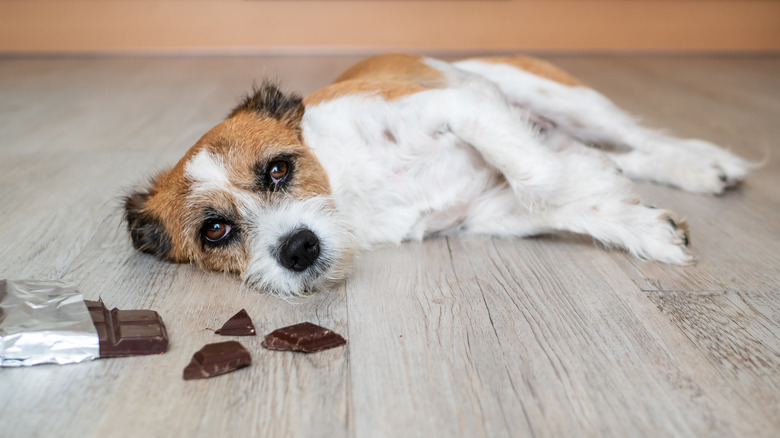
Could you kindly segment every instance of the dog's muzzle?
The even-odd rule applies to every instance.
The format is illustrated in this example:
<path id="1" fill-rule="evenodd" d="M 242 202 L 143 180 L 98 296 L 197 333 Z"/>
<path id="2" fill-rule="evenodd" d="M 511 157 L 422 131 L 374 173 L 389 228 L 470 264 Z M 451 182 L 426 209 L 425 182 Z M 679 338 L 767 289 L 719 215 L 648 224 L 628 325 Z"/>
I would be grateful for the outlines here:
<path id="1" fill-rule="evenodd" d="M 316 235 L 308 229 L 300 229 L 289 234 L 282 239 L 278 256 L 279 263 L 287 269 L 297 272 L 304 271 L 316 262 L 320 254 L 320 242 Z"/>

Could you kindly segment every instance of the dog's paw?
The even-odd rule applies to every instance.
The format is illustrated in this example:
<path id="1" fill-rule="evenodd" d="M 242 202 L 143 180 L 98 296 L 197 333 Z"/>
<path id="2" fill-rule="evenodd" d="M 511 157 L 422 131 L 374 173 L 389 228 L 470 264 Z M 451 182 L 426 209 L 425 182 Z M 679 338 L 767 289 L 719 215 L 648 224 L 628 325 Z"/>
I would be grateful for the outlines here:
<path id="1" fill-rule="evenodd" d="M 737 186 L 744 178 L 744 174 L 728 173 L 720 164 L 713 162 L 705 162 L 689 160 L 687 164 L 683 166 L 678 176 L 673 180 L 673 184 L 679 188 L 692 193 L 709 194 L 720 195 L 728 188 Z"/>
<path id="2" fill-rule="evenodd" d="M 637 206 L 642 209 L 649 221 L 641 226 L 638 232 L 638 248 L 628 248 L 634 253 L 641 258 L 677 265 L 687 265 L 693 263 L 695 259 L 687 252 L 690 241 L 688 225 L 686 219 L 676 219 L 673 213 L 648 207 Z"/>
<path id="3" fill-rule="evenodd" d="M 709 194 L 722 194 L 725 190 L 738 186 L 746 177 L 750 168 L 748 162 L 737 156 L 708 142 L 694 139 L 681 141 L 683 146 L 681 159 L 689 164 L 689 172 L 679 175 L 679 186 L 686 191 Z"/>

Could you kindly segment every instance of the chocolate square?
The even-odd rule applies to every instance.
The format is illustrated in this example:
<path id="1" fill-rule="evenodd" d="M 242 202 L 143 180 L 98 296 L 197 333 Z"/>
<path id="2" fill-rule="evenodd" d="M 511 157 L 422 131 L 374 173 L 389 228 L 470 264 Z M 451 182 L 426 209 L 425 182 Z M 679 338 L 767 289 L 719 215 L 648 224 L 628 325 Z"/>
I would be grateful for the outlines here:
<path id="1" fill-rule="evenodd" d="M 225 341 L 227 342 L 214 343 L 206 345 L 194 354 L 190 364 L 186 366 L 183 372 L 183 376 L 184 380 L 200 379 L 212 377 L 228 373 L 247 366 L 251 364 L 251 357 L 248 351 L 239 343 L 235 341 Z"/>
<path id="2" fill-rule="evenodd" d="M 298 324 L 278 329 L 267 335 L 261 345 L 267 349 L 287 351 L 298 351 L 306 353 L 313 353 L 344 345 L 347 341 L 343 337 L 329 329 L 308 322 Z"/>

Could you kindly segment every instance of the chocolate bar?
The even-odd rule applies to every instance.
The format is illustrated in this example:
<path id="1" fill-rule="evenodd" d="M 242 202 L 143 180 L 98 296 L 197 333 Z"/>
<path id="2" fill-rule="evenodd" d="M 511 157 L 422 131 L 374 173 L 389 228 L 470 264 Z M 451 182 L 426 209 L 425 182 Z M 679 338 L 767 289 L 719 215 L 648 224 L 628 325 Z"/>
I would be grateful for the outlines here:
<path id="1" fill-rule="evenodd" d="M 338 334 L 328 329 L 309 322 L 302 323 L 278 329 L 267 335 L 261 345 L 267 349 L 287 351 L 299 351 L 307 353 L 312 353 L 321 351 L 347 344 L 346 340 Z"/>
<path id="2" fill-rule="evenodd" d="M 244 308 L 232 317 L 219 329 L 214 332 L 217 334 L 227 336 L 247 336 L 249 335 L 254 336 L 256 333 L 255 328 L 246 310 Z"/>
<path id="3" fill-rule="evenodd" d="M 108 311 L 102 301 L 96 301 L 84 300 L 99 336 L 99 343 L 100 357 L 120 357 L 140 355 L 159 354 L 163 353 L 167 350 L 168 342 L 168 335 L 164 324 L 157 311 L 147 310 L 120 310 L 116 308 Z"/>
<path id="4" fill-rule="evenodd" d="M 194 354 L 190 364 L 186 366 L 183 372 L 183 376 L 184 380 L 207 378 L 225 374 L 247 366 L 251 364 L 251 357 L 249 353 L 239 342 L 233 341 L 214 343 L 206 345 Z"/>

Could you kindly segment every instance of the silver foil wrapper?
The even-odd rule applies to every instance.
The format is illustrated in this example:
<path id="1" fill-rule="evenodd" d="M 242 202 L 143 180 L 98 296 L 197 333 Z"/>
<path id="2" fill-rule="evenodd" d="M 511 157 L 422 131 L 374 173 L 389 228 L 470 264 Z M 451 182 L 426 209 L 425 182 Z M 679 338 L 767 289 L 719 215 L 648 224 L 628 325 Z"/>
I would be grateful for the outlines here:
<path id="1" fill-rule="evenodd" d="M 57 364 L 77 363 L 99 357 L 99 338 L 82 296 L 74 285 L 59 281 L 17 280 L 0 280 L 0 366 L 13 367 L 52 363 Z"/>

